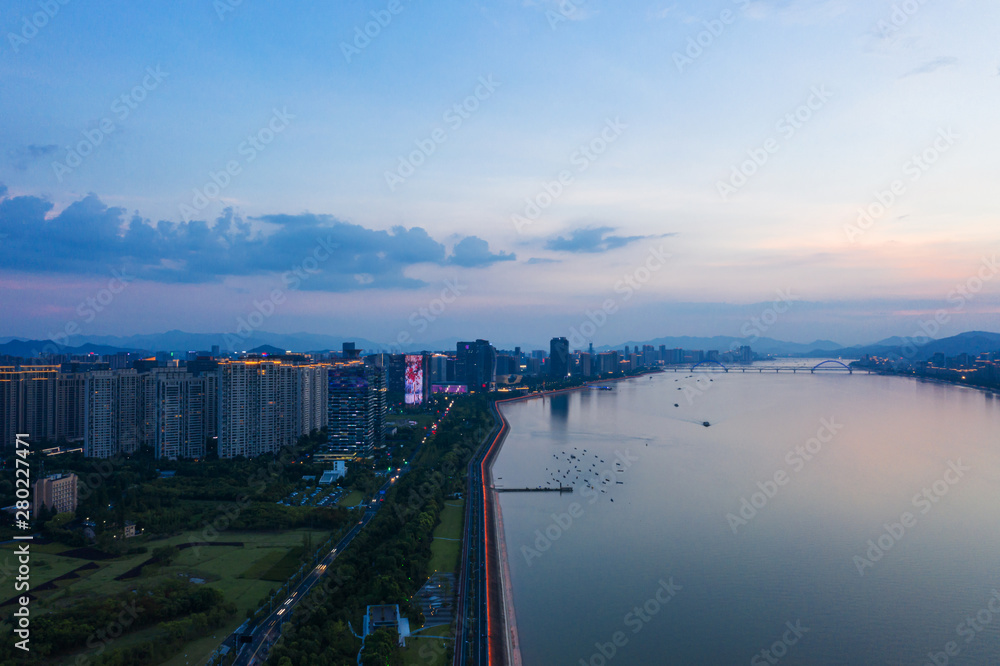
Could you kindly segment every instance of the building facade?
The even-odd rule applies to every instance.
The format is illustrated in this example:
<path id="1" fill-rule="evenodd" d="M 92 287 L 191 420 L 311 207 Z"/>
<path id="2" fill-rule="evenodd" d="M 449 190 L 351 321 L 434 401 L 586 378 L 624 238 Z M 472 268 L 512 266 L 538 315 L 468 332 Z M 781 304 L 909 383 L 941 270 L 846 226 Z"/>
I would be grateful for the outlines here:
<path id="1" fill-rule="evenodd" d="M 32 503 L 32 518 L 37 518 L 44 504 L 53 514 L 69 512 L 75 512 L 78 500 L 78 477 L 74 474 L 55 474 L 38 480 L 34 483 Z"/>

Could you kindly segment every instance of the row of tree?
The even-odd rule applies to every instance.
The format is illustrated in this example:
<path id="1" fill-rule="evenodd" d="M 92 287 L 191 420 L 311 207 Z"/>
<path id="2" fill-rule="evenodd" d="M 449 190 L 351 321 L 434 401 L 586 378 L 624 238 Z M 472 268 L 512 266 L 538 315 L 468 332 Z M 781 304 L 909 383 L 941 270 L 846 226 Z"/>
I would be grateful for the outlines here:
<path id="1" fill-rule="evenodd" d="M 402 477 L 388 494 L 382 509 L 327 572 L 325 584 L 316 587 L 296 611 L 269 659 L 280 666 L 322 666 L 355 663 L 362 643 L 351 631 L 348 624 L 359 628 L 367 605 L 398 604 L 413 626 L 423 624 L 422 614 L 411 600 L 426 579 L 434 528 L 438 524 L 445 497 L 464 490 L 466 467 L 472 454 L 492 425 L 486 399 L 480 396 L 458 397 L 448 417 L 411 462 L 411 471 Z M 385 631 L 368 636 L 361 661 L 364 666 L 398 665 L 402 663 L 395 632 Z"/>

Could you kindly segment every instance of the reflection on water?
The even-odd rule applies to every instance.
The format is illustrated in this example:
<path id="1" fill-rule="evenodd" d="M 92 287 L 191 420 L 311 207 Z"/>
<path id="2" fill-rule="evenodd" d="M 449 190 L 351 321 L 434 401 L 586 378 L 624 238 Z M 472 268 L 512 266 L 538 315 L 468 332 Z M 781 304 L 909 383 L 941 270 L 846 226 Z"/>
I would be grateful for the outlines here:
<path id="1" fill-rule="evenodd" d="M 564 393 L 554 395 L 549 398 L 549 407 L 553 423 L 561 424 L 564 428 L 568 420 L 570 400 L 569 395 Z"/>
<path id="2" fill-rule="evenodd" d="M 617 383 L 613 391 L 588 390 L 505 405 L 512 430 L 494 470 L 506 486 L 529 487 L 551 484 L 557 475 L 575 487 L 575 493 L 503 493 L 501 497 L 524 664 L 724 664 L 747 663 L 816 664 L 925 664 L 952 641 L 960 652 L 950 663 L 1000 664 L 1000 616 L 976 630 L 960 624 L 986 607 L 1000 582 L 1000 451 L 1000 401 L 981 391 L 865 374 L 669 373 Z"/>

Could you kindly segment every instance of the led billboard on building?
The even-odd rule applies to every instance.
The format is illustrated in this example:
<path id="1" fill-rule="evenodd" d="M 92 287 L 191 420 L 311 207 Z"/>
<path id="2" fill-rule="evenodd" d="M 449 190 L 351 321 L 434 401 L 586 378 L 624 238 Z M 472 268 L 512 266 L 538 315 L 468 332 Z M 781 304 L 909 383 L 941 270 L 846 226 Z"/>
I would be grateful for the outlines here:
<path id="1" fill-rule="evenodd" d="M 423 356 L 419 355 L 407 355 L 405 358 L 405 396 L 404 400 L 405 404 L 409 404 L 418 405 L 424 403 L 424 392 L 423 388 L 424 382 Z"/>

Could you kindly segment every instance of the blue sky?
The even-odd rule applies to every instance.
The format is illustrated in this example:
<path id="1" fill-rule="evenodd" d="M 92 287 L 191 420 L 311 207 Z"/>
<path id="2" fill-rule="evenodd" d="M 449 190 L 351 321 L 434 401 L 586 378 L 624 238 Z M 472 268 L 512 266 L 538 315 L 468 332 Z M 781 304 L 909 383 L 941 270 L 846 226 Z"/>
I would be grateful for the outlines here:
<path id="1" fill-rule="evenodd" d="M 845 344 L 904 334 L 947 307 L 942 335 L 972 328 L 997 330 L 998 283 L 991 274 L 958 304 L 949 300 L 997 251 L 996 159 L 1000 56 L 994 40 L 1000 9 L 995 2 L 770 1 L 666 2 L 565 1 L 288 3 L 212 0 L 160 4 L 9 1 L 0 15 L 0 313 L 0 335 L 42 337 L 80 319 L 79 304 L 106 289 L 115 269 L 133 276 L 93 320 L 79 323 L 84 334 L 151 333 L 173 328 L 226 332 L 277 290 L 282 295 L 263 330 L 324 332 L 390 341 L 406 330 L 417 340 L 472 335 L 513 342 L 565 335 L 599 310 L 613 310 L 591 336 L 596 345 L 667 335 L 733 335 L 784 292 L 797 299 L 765 334 L 798 342 L 828 337 Z M 412 315 L 437 300 L 448 279 L 463 286 L 429 326 L 414 331 Z"/>

